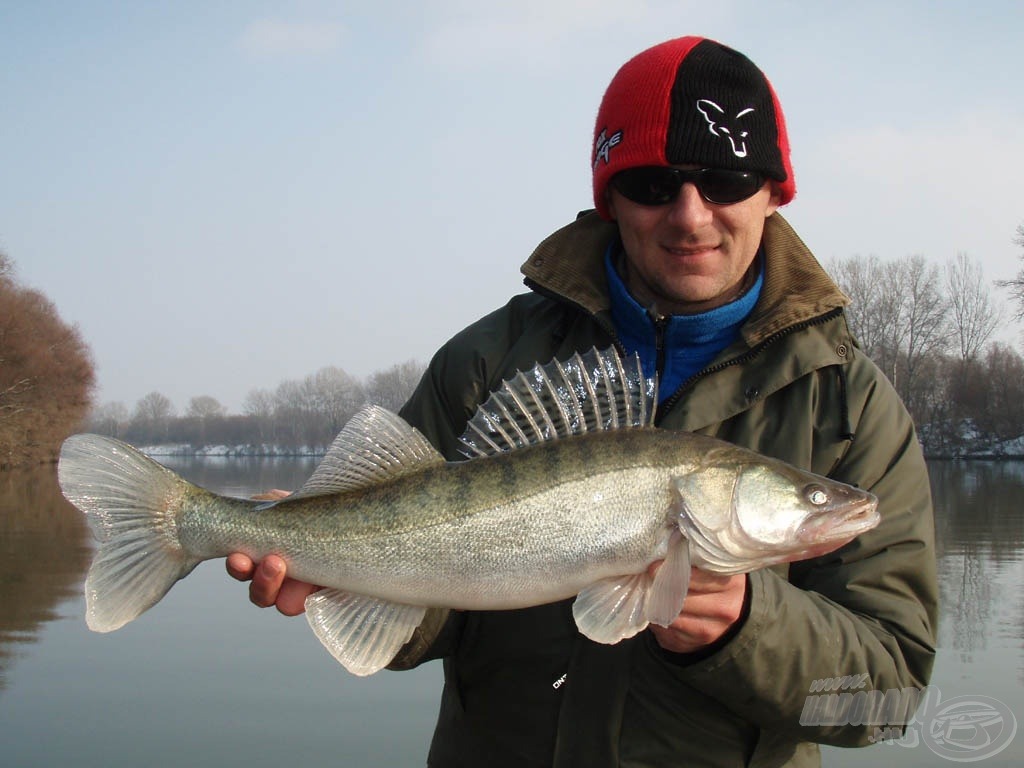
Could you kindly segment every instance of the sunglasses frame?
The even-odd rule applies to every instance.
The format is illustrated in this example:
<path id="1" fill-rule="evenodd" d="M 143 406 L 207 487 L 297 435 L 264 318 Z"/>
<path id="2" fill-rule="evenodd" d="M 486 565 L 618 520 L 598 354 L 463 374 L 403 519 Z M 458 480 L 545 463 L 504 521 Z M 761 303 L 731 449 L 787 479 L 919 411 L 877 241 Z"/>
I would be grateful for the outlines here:
<path id="1" fill-rule="evenodd" d="M 670 204 L 677 199 L 685 183 L 693 183 L 703 199 L 708 202 L 717 205 L 731 205 L 750 198 L 762 189 L 767 177 L 757 172 L 708 167 L 695 169 L 683 169 L 667 166 L 638 166 L 623 170 L 613 176 L 610 183 L 621 194 L 629 200 L 637 204 L 654 207 Z M 750 192 L 733 199 L 715 199 L 707 193 L 708 174 L 726 174 L 751 180 L 752 188 Z M 652 199 L 641 194 L 636 194 L 637 187 L 651 186 L 650 182 L 637 181 L 631 189 L 628 180 L 630 176 L 635 176 L 639 173 L 654 173 L 661 174 L 661 179 L 654 179 L 661 184 L 671 178 L 676 186 L 671 195 L 665 198 Z"/>

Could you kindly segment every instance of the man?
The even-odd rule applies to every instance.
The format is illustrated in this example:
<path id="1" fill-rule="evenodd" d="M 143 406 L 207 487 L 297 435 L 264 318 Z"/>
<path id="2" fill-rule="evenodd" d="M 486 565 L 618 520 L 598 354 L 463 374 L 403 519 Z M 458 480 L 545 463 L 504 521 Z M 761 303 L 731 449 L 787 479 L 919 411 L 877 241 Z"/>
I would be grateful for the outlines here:
<path id="1" fill-rule="evenodd" d="M 568 602 L 506 612 L 432 612 L 391 666 L 405 668 L 431 658 L 445 658 L 445 689 L 428 763 L 433 766 L 808 766 L 821 764 L 816 743 L 865 746 L 876 732 L 872 725 L 825 724 L 801 715 L 814 680 L 866 674 L 867 688 L 882 692 L 926 685 L 932 665 L 937 594 L 928 478 L 910 418 L 882 373 L 855 347 L 842 310 L 847 301 L 776 210 L 796 193 L 784 120 L 775 92 L 759 69 L 744 56 L 713 41 L 689 36 L 652 47 L 622 66 L 605 93 L 595 128 L 593 175 L 595 209 L 547 238 L 522 267 L 530 290 L 455 336 L 438 352 L 402 415 L 454 460 L 459 436 L 478 403 L 514 372 L 597 345 L 640 353 L 646 372 L 659 376 L 658 426 L 707 433 L 870 490 L 880 498 L 881 524 L 839 551 L 820 558 L 727 578 L 695 570 L 683 611 L 670 627 L 656 627 L 610 647 L 594 643 L 577 633 Z M 288 580 L 280 559 L 269 558 L 254 572 L 252 601 L 296 614 L 312 586 Z M 252 562 L 234 554 L 227 567 L 236 578 L 253 578 Z"/>

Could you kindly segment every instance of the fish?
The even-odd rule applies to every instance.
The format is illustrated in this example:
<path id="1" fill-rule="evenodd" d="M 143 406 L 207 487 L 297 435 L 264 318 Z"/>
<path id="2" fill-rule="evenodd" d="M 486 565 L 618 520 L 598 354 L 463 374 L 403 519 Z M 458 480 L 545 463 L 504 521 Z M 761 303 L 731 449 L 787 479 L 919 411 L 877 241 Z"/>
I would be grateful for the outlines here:
<path id="1" fill-rule="evenodd" d="M 832 552 L 878 524 L 877 499 L 870 493 L 710 436 L 655 427 L 657 380 L 644 375 L 640 361 L 611 349 L 586 352 L 516 373 L 479 405 L 460 441 L 465 460 L 447 461 L 424 436 L 395 413 L 367 405 L 345 425 L 307 482 L 295 494 L 270 502 L 222 496 L 192 484 L 124 442 L 100 435 L 74 434 L 62 444 L 57 473 L 63 495 L 85 515 L 97 545 L 85 583 L 86 622 L 94 632 L 115 631 L 148 610 L 201 562 L 239 551 L 258 561 L 273 553 L 285 559 L 290 577 L 323 586 L 306 599 L 306 616 L 319 641 L 352 674 L 364 676 L 384 668 L 410 638 L 430 607 L 463 610 L 512 610 L 573 598 L 573 617 L 582 635 L 609 645 L 642 632 L 650 623 L 668 626 L 681 612 L 693 566 L 720 574 L 736 574 Z"/>

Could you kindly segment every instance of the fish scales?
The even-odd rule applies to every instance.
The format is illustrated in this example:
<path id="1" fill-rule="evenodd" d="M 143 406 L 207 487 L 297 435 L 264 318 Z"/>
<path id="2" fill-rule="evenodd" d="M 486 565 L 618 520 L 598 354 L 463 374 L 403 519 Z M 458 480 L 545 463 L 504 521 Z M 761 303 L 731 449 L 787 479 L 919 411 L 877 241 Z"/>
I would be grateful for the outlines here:
<path id="1" fill-rule="evenodd" d="M 206 559 L 241 551 L 258 560 L 275 553 L 287 560 L 290 574 L 304 581 L 358 592 L 370 590 L 382 597 L 406 603 L 429 602 L 455 608 L 515 608 L 569 597 L 596 579 L 646 569 L 653 551 L 663 553 L 668 527 L 670 473 L 686 469 L 679 461 L 685 441 L 680 434 L 650 429 L 619 432 L 597 432 L 478 460 L 436 466 L 377 485 L 342 494 L 284 501 L 262 511 L 253 502 L 224 500 L 200 491 L 178 521 L 184 547 L 192 555 Z"/>

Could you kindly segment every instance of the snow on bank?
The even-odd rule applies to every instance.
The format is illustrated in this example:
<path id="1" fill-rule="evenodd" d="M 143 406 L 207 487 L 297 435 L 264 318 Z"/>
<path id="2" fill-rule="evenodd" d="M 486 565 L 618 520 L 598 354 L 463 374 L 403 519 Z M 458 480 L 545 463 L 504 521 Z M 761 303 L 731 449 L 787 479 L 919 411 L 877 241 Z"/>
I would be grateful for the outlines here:
<path id="1" fill-rule="evenodd" d="M 163 456 L 198 457 L 297 457 L 324 456 L 324 449 L 308 447 L 287 448 L 270 444 L 242 445 L 215 445 L 195 447 L 189 444 L 146 445 L 139 448 L 144 454 L 153 457 Z"/>
<path id="2" fill-rule="evenodd" d="M 323 457 L 325 449 L 309 447 L 288 448 L 271 444 L 239 445 L 216 445 L 195 447 L 189 444 L 168 444 L 139 447 L 141 451 L 150 457 L 170 456 L 185 457 Z M 947 448 L 929 444 L 927 429 L 921 429 L 922 441 L 926 456 L 931 458 L 990 459 L 1024 459 L 1024 436 L 1006 441 L 987 440 L 976 432 L 973 426 L 964 424 L 955 448 Z"/>

